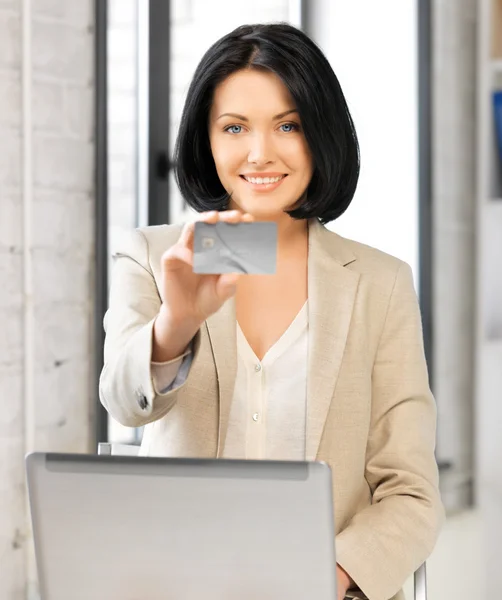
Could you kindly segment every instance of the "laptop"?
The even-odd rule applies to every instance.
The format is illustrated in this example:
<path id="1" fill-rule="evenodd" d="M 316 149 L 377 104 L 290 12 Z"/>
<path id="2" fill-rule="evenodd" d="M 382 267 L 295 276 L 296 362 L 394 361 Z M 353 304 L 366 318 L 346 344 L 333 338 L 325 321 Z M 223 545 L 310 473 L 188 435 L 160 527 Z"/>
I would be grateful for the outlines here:
<path id="1" fill-rule="evenodd" d="M 268 600 L 336 600 L 336 573 L 331 472 L 325 463 L 164 458 L 43 453 L 32 453 L 25 458 L 41 600 Z"/>

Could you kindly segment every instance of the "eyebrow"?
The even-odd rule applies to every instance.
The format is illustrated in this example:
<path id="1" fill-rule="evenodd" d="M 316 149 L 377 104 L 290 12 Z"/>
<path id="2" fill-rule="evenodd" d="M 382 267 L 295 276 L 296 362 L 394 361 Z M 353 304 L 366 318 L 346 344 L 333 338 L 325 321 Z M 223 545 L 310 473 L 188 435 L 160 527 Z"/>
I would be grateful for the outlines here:
<path id="1" fill-rule="evenodd" d="M 246 122 L 249 120 L 247 117 L 234 113 L 223 113 L 215 120 L 218 120 L 226 116 L 231 117 L 233 117 Z M 273 120 L 278 120 L 292 113 L 298 113 L 298 111 L 295 107 L 294 109 L 290 109 L 273 117 Z"/>

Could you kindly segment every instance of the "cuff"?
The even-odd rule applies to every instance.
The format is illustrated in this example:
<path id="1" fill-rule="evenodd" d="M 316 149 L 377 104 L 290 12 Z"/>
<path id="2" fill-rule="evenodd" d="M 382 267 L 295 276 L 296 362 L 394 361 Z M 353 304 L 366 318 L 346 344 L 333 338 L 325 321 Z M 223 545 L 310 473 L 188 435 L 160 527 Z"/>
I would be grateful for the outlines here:
<path id="1" fill-rule="evenodd" d="M 183 353 L 179 356 L 169 361 L 160 363 L 152 361 L 151 364 L 151 371 L 153 386 L 156 394 L 159 395 L 164 394 L 171 390 L 175 381 L 180 373 L 181 367 L 187 363 L 187 357 L 189 357 L 191 364 L 192 354 L 192 349 L 193 341 L 191 341 Z"/>

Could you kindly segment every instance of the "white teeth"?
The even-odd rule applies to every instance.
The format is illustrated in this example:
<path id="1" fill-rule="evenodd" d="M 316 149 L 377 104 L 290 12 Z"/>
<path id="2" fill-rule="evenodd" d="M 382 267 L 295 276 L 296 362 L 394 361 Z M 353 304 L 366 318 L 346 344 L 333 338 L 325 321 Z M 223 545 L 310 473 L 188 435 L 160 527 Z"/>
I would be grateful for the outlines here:
<path id="1" fill-rule="evenodd" d="M 248 177 L 244 176 L 245 179 L 249 182 L 253 184 L 268 184 L 275 183 L 281 180 L 284 176 L 283 174 L 283 176 L 275 177 L 274 178 L 266 177 L 262 178 L 260 177 L 254 178 L 256 177 Z"/>

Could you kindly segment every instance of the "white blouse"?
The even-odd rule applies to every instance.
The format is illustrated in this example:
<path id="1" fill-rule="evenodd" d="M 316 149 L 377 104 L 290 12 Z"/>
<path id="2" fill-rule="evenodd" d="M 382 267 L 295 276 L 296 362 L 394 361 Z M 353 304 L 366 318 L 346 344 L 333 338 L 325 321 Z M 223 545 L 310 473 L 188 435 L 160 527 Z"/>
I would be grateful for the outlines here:
<path id="1" fill-rule="evenodd" d="M 223 455 L 224 458 L 287 460 L 305 460 L 306 427 L 308 344 L 308 300 L 283 335 L 268 351 L 260 363 L 237 323 L 237 373 Z M 152 363 L 152 373 L 155 389 L 163 392 L 180 386 L 186 379 L 191 361 L 191 353 L 169 364 Z"/>

